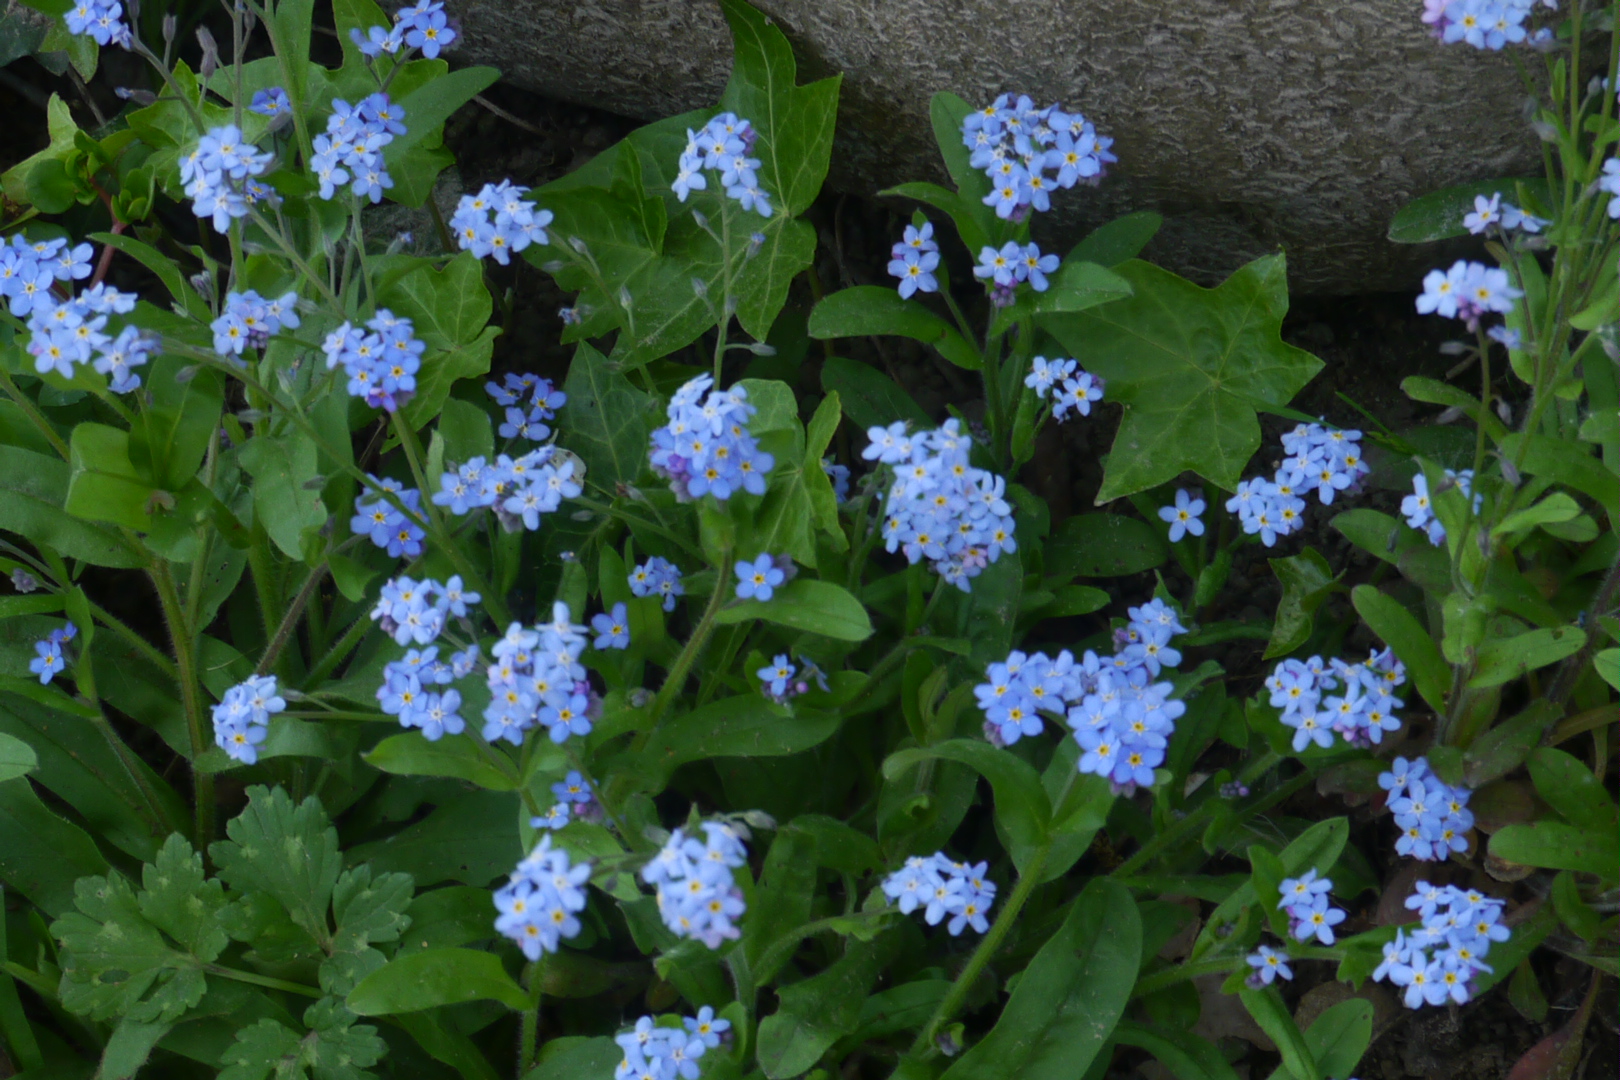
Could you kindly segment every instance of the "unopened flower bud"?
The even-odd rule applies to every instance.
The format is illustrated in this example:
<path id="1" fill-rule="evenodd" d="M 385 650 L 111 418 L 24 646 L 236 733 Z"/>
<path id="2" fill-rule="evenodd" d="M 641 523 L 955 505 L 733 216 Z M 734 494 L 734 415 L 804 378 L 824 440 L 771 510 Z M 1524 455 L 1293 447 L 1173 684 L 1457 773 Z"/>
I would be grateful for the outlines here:
<path id="1" fill-rule="evenodd" d="M 569 244 L 575 251 L 581 254 L 588 254 L 588 245 L 581 237 L 569 237 Z"/>
<path id="2" fill-rule="evenodd" d="M 635 709 L 645 708 L 652 703 L 655 695 L 649 690 L 645 688 L 636 688 L 629 693 L 628 700 L 631 707 Z"/>
<path id="3" fill-rule="evenodd" d="M 771 815 L 761 810 L 746 810 L 741 816 L 743 821 L 751 827 L 758 830 L 775 830 L 777 826 L 776 819 Z"/>
<path id="4" fill-rule="evenodd" d="M 1441 354 L 1447 356 L 1460 356 L 1467 352 L 1471 347 L 1470 343 L 1459 340 L 1449 340 L 1444 342 L 1438 347 Z"/>
<path id="5" fill-rule="evenodd" d="M 177 33 L 178 24 L 177 17 L 173 14 L 168 14 L 163 17 L 161 30 L 162 36 L 162 40 L 167 44 L 172 43 Z"/>
<path id="6" fill-rule="evenodd" d="M 774 356 L 777 352 L 776 348 L 764 342 L 755 342 L 748 346 L 749 350 L 756 355 L 763 356 Z"/>
<path id="7" fill-rule="evenodd" d="M 40 588 L 40 584 L 25 568 L 17 567 L 11 573 L 11 580 L 14 587 L 19 593 L 32 593 Z"/>
<path id="8" fill-rule="evenodd" d="M 698 298 L 706 298 L 708 294 L 708 285 L 701 277 L 693 277 L 691 280 L 691 286 L 694 293 Z"/>
<path id="9" fill-rule="evenodd" d="M 549 260 L 541 264 L 540 268 L 544 271 L 553 275 L 565 269 L 568 264 L 561 260 Z"/>
<path id="10" fill-rule="evenodd" d="M 202 55 L 199 73 L 203 82 L 207 82 L 220 65 L 220 59 L 217 43 L 211 33 L 206 26 L 199 26 L 196 31 L 196 37 L 202 49 Z"/>
<path id="11" fill-rule="evenodd" d="M 632 298 L 630 292 L 626 286 L 621 285 L 617 294 L 618 302 L 622 308 L 629 309 L 632 305 Z"/>

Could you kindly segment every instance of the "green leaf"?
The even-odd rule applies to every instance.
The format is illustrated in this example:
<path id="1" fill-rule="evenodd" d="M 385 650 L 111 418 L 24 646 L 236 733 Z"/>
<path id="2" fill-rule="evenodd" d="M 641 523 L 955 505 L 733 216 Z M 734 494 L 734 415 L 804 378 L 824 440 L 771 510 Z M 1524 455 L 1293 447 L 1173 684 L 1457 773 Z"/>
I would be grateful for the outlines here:
<path id="1" fill-rule="evenodd" d="M 991 328 L 991 335 L 1002 333 L 1021 319 L 1081 311 L 1130 296 L 1132 292 L 1131 285 L 1111 270 L 1091 262 L 1071 259 L 1064 260 L 1055 274 L 1050 276 L 1047 289 L 1039 292 L 1021 289 L 1016 292 L 1014 303 L 1007 307 L 996 309 Z"/>
<path id="2" fill-rule="evenodd" d="M 494 437 L 490 416 L 485 410 L 473 404 L 450 397 L 444 402 L 439 415 L 435 433 L 443 442 L 444 460 L 460 464 L 478 455 L 489 459 L 494 453 Z"/>
<path id="3" fill-rule="evenodd" d="M 407 1012 L 478 1000 L 495 1000 L 519 1012 L 530 1007 L 529 995 L 507 974 L 497 954 L 477 950 L 454 948 L 429 950 L 402 956 L 364 978 L 347 997 L 348 1008 L 361 1015 L 378 1015 Z"/>
<path id="4" fill-rule="evenodd" d="M 936 184 L 921 182 L 909 182 L 878 192 L 880 197 L 895 197 L 913 199 L 934 207 L 952 218 L 964 246 L 971 252 L 977 252 L 990 242 L 981 220 L 986 209 L 981 205 L 976 206 L 957 192 L 951 191 Z"/>
<path id="5" fill-rule="evenodd" d="M 1407 669 L 1418 692 L 1438 715 L 1445 715 L 1446 698 L 1451 682 L 1451 669 L 1428 633 L 1399 602 L 1369 585 L 1359 585 L 1352 592 L 1352 604 L 1371 630 L 1392 648 Z"/>
<path id="6" fill-rule="evenodd" d="M 1540 628 L 1508 638 L 1489 638 L 1479 645 L 1475 653 L 1474 673 L 1467 684 L 1470 689 L 1481 689 L 1501 685 L 1523 676 L 1527 672 L 1551 665 L 1577 653 L 1586 643 L 1586 633 L 1573 625 L 1550 628 Z"/>
<path id="7" fill-rule="evenodd" d="M 1145 246 L 1157 233 L 1163 222 L 1162 216 L 1151 211 L 1138 211 L 1124 215 L 1093 230 L 1071 250 L 1065 261 L 1071 260 L 1092 262 L 1105 267 L 1115 267 L 1137 257 Z"/>
<path id="8" fill-rule="evenodd" d="M 255 513 L 277 547 L 291 558 L 302 561 L 304 556 L 304 535 L 306 530 L 317 529 L 326 523 L 328 516 L 319 488 L 309 485 L 318 475 L 317 453 L 313 442 L 299 433 L 278 437 L 257 434 L 238 449 L 238 456 L 244 469 L 254 478 L 253 491 Z"/>
<path id="9" fill-rule="evenodd" d="M 956 187 L 963 212 L 972 223 L 971 230 L 958 218 L 959 232 L 971 255 L 976 258 L 981 246 L 996 244 L 1004 236 L 1006 227 L 983 200 L 991 189 L 991 181 L 985 173 L 971 164 L 971 153 L 962 141 L 962 122 L 975 109 L 958 95 L 942 90 L 930 98 L 930 119 L 933 132 L 946 168 Z"/>
<path id="10" fill-rule="evenodd" d="M 1275 1043 L 1282 1057 L 1284 1067 L 1295 1080 L 1322 1080 L 1323 1075 L 1303 1035 L 1299 1030 L 1277 990 L 1273 986 L 1263 990 L 1241 989 L 1238 994 L 1246 1009 L 1260 1027 Z"/>
<path id="11" fill-rule="evenodd" d="M 1134 900 L 1125 886 L 1106 878 L 1094 878 L 1081 892 L 1064 923 L 1029 962 L 992 1030 L 946 1071 L 940 1080 L 1068 1080 L 1083 1075 L 1108 1041 L 1123 1012 L 1137 974 L 1141 947 L 1141 920 Z"/>
<path id="12" fill-rule="evenodd" d="M 1551 897 L 1556 912 L 1561 922 L 1578 936 L 1588 943 L 1594 943 L 1602 933 L 1602 916 L 1581 897 L 1579 887 L 1570 871 L 1562 871 L 1554 879 L 1551 891 Z M 1529 978 L 1534 982 L 1533 971 Z M 1539 985 L 1535 989 L 1539 995 Z"/>
<path id="13" fill-rule="evenodd" d="M 59 459 L 15 446 L 0 445 L 0 528 L 15 533 L 66 556 L 97 565 L 118 568 L 137 568 L 146 566 L 146 556 L 126 543 L 116 532 L 82 521 L 63 510 L 70 483 L 70 466 Z"/>
<path id="14" fill-rule="evenodd" d="M 1115 1031 L 1114 1038 L 1117 1043 L 1147 1050 L 1179 1080 L 1238 1080 L 1237 1075 L 1214 1044 L 1190 1032 L 1122 1020 Z"/>
<path id="15" fill-rule="evenodd" d="M 794 829 L 781 829 L 775 836 L 765 857 L 758 883 L 749 900 L 750 920 L 745 924 L 739 947 L 745 955 L 757 985 L 767 984 L 790 958 L 789 953 L 771 949 L 773 945 L 808 923 L 815 895 L 817 868 L 813 856 L 815 844 L 811 837 Z M 776 957 L 769 966 L 763 963 L 768 953 Z"/>
<path id="16" fill-rule="evenodd" d="M 1325 558 L 1313 548 L 1306 547 L 1299 555 L 1268 560 L 1282 587 L 1282 596 L 1278 605 L 1271 638 L 1262 659 L 1268 660 L 1285 655 L 1304 644 L 1309 638 L 1313 629 L 1315 611 L 1332 591 L 1337 580 Z"/>
<path id="17" fill-rule="evenodd" d="M 25 775 L 38 767 L 38 758 L 33 748 L 21 739 L 5 733 L 0 733 L 0 783 Z"/>
<path id="18" fill-rule="evenodd" d="M 484 280 L 482 263 L 469 252 L 462 252 L 438 270 L 423 258 L 412 269 L 379 288 L 377 304 L 413 320 L 417 337 L 427 345 L 417 377 L 417 392 L 404 409 L 413 428 L 421 428 L 438 413 L 456 379 L 485 374 L 498 329 L 487 327 L 494 307 Z"/>
<path id="19" fill-rule="evenodd" d="M 96 1076 L 96 1080 L 130 1080 L 146 1062 L 157 1043 L 172 1029 L 172 1025 L 165 1023 L 143 1023 L 124 1018 L 118 1024 L 107 1041 Z"/>
<path id="20" fill-rule="evenodd" d="M 1555 492 L 1535 504 L 1510 513 L 1492 530 L 1493 537 L 1507 537 L 1543 524 L 1565 522 L 1579 515 L 1581 507 L 1573 498 L 1562 492 Z"/>
<path id="21" fill-rule="evenodd" d="M 405 134 L 397 135 L 384 149 L 385 162 L 391 165 L 425 140 L 440 133 L 443 125 L 454 112 L 497 81 L 501 75 L 497 68 L 474 66 L 455 70 L 430 80 L 398 100 L 407 122 Z"/>
<path id="22" fill-rule="evenodd" d="M 107 862 L 87 832 L 65 819 L 60 813 L 45 806 L 26 777 L 0 782 L 0 834 L 8 838 L 0 847 L 0 883 L 33 902 L 48 915 L 60 915 L 72 909 L 76 882 L 91 875 L 107 872 Z"/>
<path id="23" fill-rule="evenodd" d="M 1501 859 L 1524 865 L 1595 874 L 1607 881 L 1613 881 L 1620 870 L 1620 845 L 1612 828 L 1605 831 L 1590 831 L 1558 821 L 1546 820 L 1537 822 L 1507 825 L 1491 836 L 1489 847 L 1490 853 Z"/>
<path id="24" fill-rule="evenodd" d="M 236 890 L 264 892 L 278 901 L 293 921 L 320 944 L 330 940 L 326 911 L 341 867 L 336 830 L 331 825 L 319 801 L 313 795 L 295 807 L 285 790 L 255 786 L 248 788 L 248 806 L 226 826 L 229 840 L 213 843 L 209 851 L 221 877 Z"/>
<path id="25" fill-rule="evenodd" d="M 311 1031 L 302 1037 L 274 1019 L 266 1018 L 237 1032 L 236 1042 L 219 1056 L 222 1064 L 229 1066 L 219 1073 L 218 1080 L 299 1080 L 308 1076 L 316 1080 L 370 1080 L 373 1074 L 364 1070 L 380 1061 L 387 1048 L 373 1026 L 354 1024 L 355 1015 L 333 998 L 324 998 L 307 1008 L 302 1019 Z"/>
<path id="26" fill-rule="evenodd" d="M 177 358 L 165 357 L 156 360 L 148 377 L 148 406 L 139 413 L 129 435 L 129 458 L 141 478 L 154 487 L 176 492 L 197 474 L 219 422 L 224 393 L 217 373 L 206 369 L 197 371 L 192 378 L 184 380 L 175 377 L 182 364 Z"/>
<path id="27" fill-rule="evenodd" d="M 1397 243 L 1425 243 L 1464 235 L 1468 232 L 1462 220 L 1473 209 L 1475 197 L 1482 195 L 1488 198 L 1500 192 L 1506 200 L 1518 204 L 1521 198 L 1517 193 L 1520 184 L 1531 190 L 1543 206 L 1549 205 L 1548 188 L 1544 179 L 1496 179 L 1457 185 L 1426 194 L 1408 202 L 1397 211 L 1390 224 L 1387 238 Z"/>
<path id="28" fill-rule="evenodd" d="M 1595 831 L 1612 830 L 1616 820 L 1616 806 L 1601 782 L 1583 762 L 1569 754 L 1552 747 L 1539 747 L 1529 757 L 1529 769 L 1532 781 L 1537 791 L 1546 802 L 1565 819 L 1579 828 Z"/>
<path id="29" fill-rule="evenodd" d="M 623 1050 L 609 1037 L 589 1038 L 574 1036 L 548 1039 L 541 1047 L 536 1068 L 525 1076 L 521 1080 L 583 1080 L 588 1077 L 607 1076 L 624 1057 Z"/>
<path id="30" fill-rule="evenodd" d="M 1261 441 L 1256 409 L 1282 408 L 1322 368 L 1321 360 L 1281 341 L 1280 326 L 1288 306 L 1284 257 L 1276 254 L 1250 262 L 1212 291 L 1144 262 L 1130 261 L 1116 271 L 1133 288 L 1133 296 L 1085 312 L 1044 317 L 1044 325 L 1093 372 L 1108 380 L 1108 397 L 1124 405 L 1125 414 L 1106 467 L 1098 504 L 1173 480 L 1184 471 L 1193 471 L 1225 489 L 1233 490 Z"/>
<path id="31" fill-rule="evenodd" d="M 850 1033 L 860 1023 L 862 1005 L 882 971 L 892 962 L 899 950 L 900 935 L 885 933 L 869 944 L 846 939 L 844 955 L 817 975 L 777 990 L 779 1010 L 761 1021 L 758 1034 L 757 1059 L 767 1078 L 783 1080 L 801 1075 L 814 1066 L 839 1038 Z"/>
<path id="32" fill-rule="evenodd" d="M 810 316 L 808 331 L 812 338 L 821 339 L 892 335 L 910 338 L 935 347 L 949 361 L 967 370 L 977 370 L 981 364 L 976 348 L 964 338 L 956 328 L 932 312 L 919 301 L 901 299 L 893 288 L 878 286 L 855 286 L 827 296 L 816 305 Z"/>
<path id="33" fill-rule="evenodd" d="M 60 1002 L 70 1011 L 102 1020 L 124 1017 L 143 1023 L 172 1023 L 201 1000 L 206 985 L 201 965 L 214 959 L 227 940 L 216 924 L 222 900 L 218 883 L 202 883 L 200 860 L 183 840 L 174 837 L 160 854 L 158 866 L 147 868 L 147 877 L 160 887 L 158 893 L 143 892 L 138 899 L 128 880 L 114 870 L 104 877 L 81 877 L 75 888 L 76 911 L 61 916 L 50 929 L 65 950 Z M 147 911 L 161 919 L 164 929 L 174 929 L 200 943 L 201 952 L 179 951 L 170 945 Z"/>
<path id="34" fill-rule="evenodd" d="M 411 920 L 404 913 L 412 898 L 414 880 L 406 873 L 385 873 L 373 877 L 371 867 L 363 865 L 347 871 L 338 878 L 333 890 L 333 911 L 336 928 L 329 958 L 321 963 L 319 978 L 322 989 L 329 994 L 340 995 L 350 992 L 360 980 L 383 966 L 386 958 L 373 944 L 397 941 Z"/>
<path id="35" fill-rule="evenodd" d="M 345 853 L 351 865 L 370 861 L 374 871 L 396 871 L 410 874 L 420 889 L 449 879 L 483 887 L 499 876 L 504 876 L 524 854 L 518 832 L 520 801 L 513 793 L 476 790 L 456 798 L 445 798 L 429 816 L 382 840 L 359 845 Z"/>
<path id="36" fill-rule="evenodd" d="M 1007 839 L 1010 853 L 1021 874 L 1045 842 L 1052 815 L 1049 800 L 1033 767 L 1008 751 L 975 739 L 953 739 L 931 746 L 902 750 L 890 755 L 883 763 L 884 776 L 892 781 L 917 762 L 939 758 L 967 765 L 989 781 L 994 792 L 996 823 Z"/>
<path id="37" fill-rule="evenodd" d="M 845 589 L 830 582 L 801 577 L 777 589 L 769 601 L 746 600 L 729 605 L 721 610 L 714 621 L 721 625 L 765 621 L 844 641 L 859 642 L 872 635 L 873 630 L 868 616 L 860 601 Z"/>
<path id="38" fill-rule="evenodd" d="M 563 387 L 569 401 L 559 420 L 561 445 L 577 454 L 586 465 L 586 485 L 610 496 L 617 495 L 618 485 L 635 482 L 647 458 L 651 433 L 664 420 L 659 402 L 651 395 L 635 387 L 616 365 L 587 343 L 579 344 Z"/>
<path id="39" fill-rule="evenodd" d="M 1047 545 L 1046 562 L 1049 577 L 1060 579 L 1075 577 L 1118 577 L 1138 573 L 1163 564 L 1170 556 L 1163 530 L 1138 519 L 1110 514 L 1081 514 L 1065 519 Z"/>
<path id="40" fill-rule="evenodd" d="M 820 744 L 838 730 L 838 715 L 797 716 L 757 695 L 749 694 L 727 698 L 665 721 L 654 731 L 637 763 L 655 776 L 664 776 L 685 762 L 714 757 L 771 757 L 798 753 Z"/>
<path id="41" fill-rule="evenodd" d="M 886 426 L 898 420 L 904 420 L 920 429 L 933 427 L 931 419 L 906 391 L 877 369 L 857 361 L 840 357 L 834 357 L 825 361 L 822 368 L 822 386 L 829 393 L 838 393 L 844 416 L 863 430 L 876 426 Z"/>
<path id="42" fill-rule="evenodd" d="M 829 165 L 840 77 L 825 79 L 803 87 L 796 86 L 796 66 L 792 47 L 780 29 L 765 15 L 741 0 L 721 0 L 721 7 L 732 32 L 734 55 L 731 76 L 718 104 L 750 119 L 760 133 L 752 152 L 763 161 L 759 176 L 773 197 L 777 212 L 793 218 L 807 209 L 821 189 Z"/>
<path id="43" fill-rule="evenodd" d="M 1372 1038 L 1373 1026 L 1373 1006 L 1369 1001 L 1352 999 L 1338 1003 L 1324 1011 L 1303 1034 L 1305 1044 L 1323 1076 L 1331 1078 L 1347 1078 L 1353 1075 Z M 1298 1080 L 1286 1065 L 1274 1071 L 1269 1080 Z"/>
<path id="44" fill-rule="evenodd" d="M 47 148 L 32 155 L 0 175 L 0 190 L 10 202 L 29 205 L 28 184 L 30 174 L 39 166 L 48 161 L 60 163 L 75 151 L 75 138 L 79 131 L 70 108 L 54 91 L 47 102 L 46 118 L 49 141 Z"/>
<path id="45" fill-rule="evenodd" d="M 206 320 L 211 317 L 206 303 L 196 290 L 188 286 L 176 262 L 149 245 L 126 234 L 90 233 L 85 239 L 101 244 L 109 245 L 118 251 L 129 256 L 154 273 L 169 292 L 172 302 L 178 305 L 194 318 Z"/>
<path id="46" fill-rule="evenodd" d="M 85 520 L 105 522 L 143 531 L 150 529 L 149 505 L 154 489 L 138 475 L 130 459 L 130 436 L 128 432 L 102 424 L 85 422 L 75 425 L 70 445 L 72 473 L 64 507 L 70 513 Z"/>
<path id="47" fill-rule="evenodd" d="M 468 781 L 489 790 L 510 791 L 518 788 L 518 778 L 508 759 L 498 753 L 492 756 L 469 734 L 447 735 L 437 741 L 429 741 L 418 732 L 404 732 L 387 737 L 363 757 L 368 763 L 385 772 L 397 775 L 450 777 Z"/>

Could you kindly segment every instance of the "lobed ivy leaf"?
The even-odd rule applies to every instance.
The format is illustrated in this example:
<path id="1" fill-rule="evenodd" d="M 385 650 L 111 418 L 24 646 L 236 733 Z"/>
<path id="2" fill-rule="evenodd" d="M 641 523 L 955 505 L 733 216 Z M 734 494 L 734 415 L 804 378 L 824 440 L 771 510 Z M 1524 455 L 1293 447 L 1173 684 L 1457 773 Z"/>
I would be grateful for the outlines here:
<path id="1" fill-rule="evenodd" d="M 486 374 L 498 328 L 488 326 L 493 309 L 480 260 L 465 250 L 447 262 L 442 269 L 434 269 L 428 259 L 411 260 L 398 264 L 407 268 L 378 289 L 378 305 L 412 319 L 417 337 L 427 345 L 418 374 L 416 393 L 405 407 L 406 418 L 418 430 L 438 414 L 455 380 Z"/>
<path id="2" fill-rule="evenodd" d="M 584 341 L 577 348 L 563 388 L 568 397 L 568 407 L 559 415 L 560 444 L 578 455 L 586 467 L 585 486 L 613 498 L 619 485 L 635 482 L 647 458 L 651 433 L 663 420 L 661 405 L 654 396 L 634 386 L 618 366 Z"/>
<path id="3" fill-rule="evenodd" d="M 1080 313 L 1044 315 L 1044 324 L 1086 368 L 1108 380 L 1108 398 L 1124 405 L 1124 416 L 1107 463 L 1098 505 L 1169 481 L 1189 470 L 1230 491 L 1261 442 L 1256 410 L 1282 408 L 1323 367 L 1320 360 L 1282 341 L 1279 330 L 1288 306 L 1285 257 L 1276 254 L 1246 264 L 1215 289 L 1204 289 L 1168 271 L 1134 259 L 1114 270 L 1133 289 L 1133 295 Z"/>
<path id="4" fill-rule="evenodd" d="M 219 871 L 219 876 L 236 891 L 265 893 L 280 903 L 292 921 L 318 942 L 326 945 L 332 939 L 326 915 L 341 866 L 337 835 L 318 799 L 312 796 L 296 806 L 283 788 L 249 787 L 248 806 L 226 826 L 229 840 L 211 844 L 210 854 Z"/>
<path id="5" fill-rule="evenodd" d="M 254 512 L 277 547 L 292 559 L 303 560 L 303 532 L 325 525 L 328 515 L 320 491 L 307 486 L 318 474 L 317 452 L 313 441 L 298 435 L 271 436 L 260 434 L 250 439 L 238 449 L 238 459 L 253 478 Z"/>

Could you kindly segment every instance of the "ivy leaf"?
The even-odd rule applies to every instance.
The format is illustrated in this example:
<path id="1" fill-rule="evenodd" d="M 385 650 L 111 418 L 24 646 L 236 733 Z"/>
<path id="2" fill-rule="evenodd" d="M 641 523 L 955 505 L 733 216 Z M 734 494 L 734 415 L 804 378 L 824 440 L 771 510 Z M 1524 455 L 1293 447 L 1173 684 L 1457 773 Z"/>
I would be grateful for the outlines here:
<path id="1" fill-rule="evenodd" d="M 333 938 L 330 958 L 322 963 L 319 974 L 321 986 L 328 994 L 347 995 L 359 980 L 385 963 L 386 957 L 370 945 L 396 941 L 412 920 L 403 912 L 411 901 L 414 890 L 413 877 L 404 873 L 382 873 L 374 878 L 369 864 L 344 872 L 333 888 L 333 913 L 337 929 Z"/>
<path id="2" fill-rule="evenodd" d="M 331 940 L 326 913 L 341 866 L 337 836 L 318 800 L 312 797 L 295 807 L 284 788 L 249 787 L 247 808 L 227 825 L 229 840 L 211 844 L 210 853 L 224 881 L 240 892 L 264 892 L 280 903 L 294 923 L 323 945 Z"/>
<path id="3" fill-rule="evenodd" d="M 635 387 L 616 365 L 587 343 L 579 344 L 563 388 L 569 403 L 560 415 L 560 444 L 577 454 L 586 466 L 585 484 L 613 498 L 619 484 L 635 481 L 647 456 L 651 432 L 663 420 L 658 401 L 649 394 Z"/>
<path id="4" fill-rule="evenodd" d="M 405 264 L 408 270 L 379 287 L 378 304 L 412 320 L 416 334 L 427 346 L 417 378 L 417 392 L 406 407 L 407 418 L 418 429 L 437 415 L 455 379 L 485 374 L 498 330 L 487 326 L 494 308 L 479 259 L 464 251 L 436 271 L 427 259 Z"/>
<path id="5" fill-rule="evenodd" d="M 311 440 L 300 435 L 289 434 L 281 437 L 256 435 L 238 449 L 238 458 L 254 480 L 253 493 L 256 513 L 276 546 L 292 558 L 303 561 L 303 530 L 317 528 L 326 522 L 328 515 L 319 491 L 307 485 L 319 474 L 316 448 Z"/>
<path id="6" fill-rule="evenodd" d="M 1193 471 L 1226 490 L 1234 489 L 1261 440 L 1256 410 L 1282 408 L 1322 367 L 1321 360 L 1281 341 L 1279 330 L 1288 306 L 1285 257 L 1279 254 L 1251 261 L 1214 289 L 1205 289 L 1146 262 L 1131 260 L 1115 270 L 1131 287 L 1134 295 L 1080 313 L 1046 315 L 1044 324 L 1087 369 L 1107 380 L 1107 397 L 1124 405 L 1124 416 L 1107 464 L 1098 504 L 1166 483 L 1185 471 Z"/>

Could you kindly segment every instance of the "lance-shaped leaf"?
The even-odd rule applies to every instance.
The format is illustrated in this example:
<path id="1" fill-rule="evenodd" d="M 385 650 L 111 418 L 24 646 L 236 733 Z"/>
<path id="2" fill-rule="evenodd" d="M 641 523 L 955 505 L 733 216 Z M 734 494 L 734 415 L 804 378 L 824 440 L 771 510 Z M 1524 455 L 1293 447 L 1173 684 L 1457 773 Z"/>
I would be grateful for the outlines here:
<path id="1" fill-rule="evenodd" d="M 1107 379 L 1107 397 L 1124 405 L 1125 414 L 1107 464 L 1098 504 L 1167 482 L 1191 470 L 1230 491 L 1261 442 L 1256 409 L 1281 408 L 1323 367 L 1320 360 L 1280 340 L 1280 326 L 1288 307 L 1285 258 L 1279 254 L 1251 261 L 1214 289 L 1206 289 L 1146 262 L 1132 260 L 1114 270 L 1133 289 L 1133 295 L 1083 312 L 1044 316 L 1043 323 L 1087 369 Z"/>

